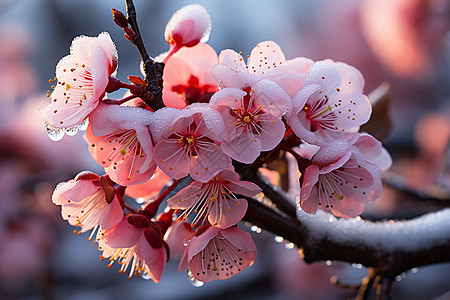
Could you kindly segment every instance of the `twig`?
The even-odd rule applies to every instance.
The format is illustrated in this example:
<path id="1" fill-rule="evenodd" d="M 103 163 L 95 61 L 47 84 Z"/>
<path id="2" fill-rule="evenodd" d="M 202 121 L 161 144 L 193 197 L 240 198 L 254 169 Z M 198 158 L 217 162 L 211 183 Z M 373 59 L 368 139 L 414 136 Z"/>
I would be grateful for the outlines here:
<path id="1" fill-rule="evenodd" d="M 155 111 L 165 106 L 162 99 L 163 80 L 162 79 L 164 64 L 159 62 L 155 62 L 149 55 L 147 51 L 138 27 L 136 10 L 132 0 L 126 0 L 127 10 L 127 19 L 134 34 L 128 39 L 136 46 L 138 50 L 144 65 L 144 71 L 146 76 L 145 80 L 148 84 L 148 93 L 140 97 Z"/>

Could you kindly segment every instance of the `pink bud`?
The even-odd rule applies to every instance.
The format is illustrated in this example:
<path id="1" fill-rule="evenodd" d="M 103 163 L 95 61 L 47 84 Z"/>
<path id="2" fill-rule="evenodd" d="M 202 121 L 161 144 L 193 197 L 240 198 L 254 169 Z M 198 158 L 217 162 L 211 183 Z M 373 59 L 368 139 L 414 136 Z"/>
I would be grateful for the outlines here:
<path id="1" fill-rule="evenodd" d="M 179 10 L 172 16 L 167 25 L 165 31 L 165 39 L 171 46 L 180 47 L 187 46 L 185 47 L 190 47 L 194 46 L 200 42 L 205 42 L 208 40 L 211 28 L 211 20 L 209 14 L 203 6 L 196 4 L 192 4 L 184 7 Z"/>

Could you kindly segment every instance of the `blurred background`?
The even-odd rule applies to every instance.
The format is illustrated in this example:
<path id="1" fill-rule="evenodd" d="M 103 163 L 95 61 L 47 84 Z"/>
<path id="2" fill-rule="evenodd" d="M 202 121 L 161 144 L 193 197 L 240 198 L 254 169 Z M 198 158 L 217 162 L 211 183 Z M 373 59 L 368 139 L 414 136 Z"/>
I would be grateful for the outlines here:
<path id="1" fill-rule="evenodd" d="M 97 36 L 102 31 L 109 31 L 119 53 L 118 78 L 125 82 L 127 75 L 140 75 L 138 52 L 123 36 L 123 32 L 112 22 L 111 7 L 125 12 L 125 0 L 0 0 L 0 299 L 203 299 L 346 299 L 356 294 L 330 284 L 330 277 L 335 274 L 341 282 L 357 285 L 366 274 L 366 270 L 358 265 L 330 262 L 305 265 L 291 244 L 248 224 L 244 224 L 257 243 L 259 253 L 255 265 L 230 280 L 194 287 L 185 274 L 177 274 L 177 262 L 169 262 L 159 285 L 136 277 L 128 280 L 114 269 L 110 270 L 100 260 L 96 245 L 88 241 L 85 235 L 73 235 L 71 227 L 60 218 L 60 209 L 51 202 L 52 191 L 58 182 L 69 180 L 82 170 L 102 171 L 90 156 L 80 133 L 56 143 L 46 136 L 43 120 L 37 110 L 48 102 L 45 95 L 59 59 L 68 54 L 71 41 L 77 35 Z M 448 193 L 450 186 L 450 97 L 450 0 L 327 0 L 281 1 L 255 0 L 207 1 L 194 2 L 204 5 L 210 13 L 213 25 L 209 44 L 219 53 L 222 49 L 231 48 L 246 55 L 259 41 L 272 40 L 280 45 L 287 59 L 304 56 L 317 60 L 329 58 L 356 66 L 366 78 L 366 94 L 385 81 L 391 85 L 391 117 L 394 125 L 385 143 L 395 161 L 390 178 L 403 192 L 387 187 L 381 199 L 366 210 L 364 217 L 376 220 L 391 218 L 408 218 L 449 206 Z M 450 265 L 444 264 L 416 269 L 397 278 L 392 294 L 394 299 L 450 299 Z M 174 12 L 191 1 L 135 0 L 141 32 L 150 55 L 155 56 L 168 49 L 163 36 L 166 23 Z"/>

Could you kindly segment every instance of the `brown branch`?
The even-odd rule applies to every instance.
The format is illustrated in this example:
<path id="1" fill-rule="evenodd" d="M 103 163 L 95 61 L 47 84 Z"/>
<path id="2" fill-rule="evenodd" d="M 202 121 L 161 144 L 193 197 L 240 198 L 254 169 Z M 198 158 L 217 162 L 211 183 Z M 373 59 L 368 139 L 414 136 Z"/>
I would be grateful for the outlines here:
<path id="1" fill-rule="evenodd" d="M 143 62 L 143 68 L 146 76 L 145 80 L 148 84 L 148 92 L 141 95 L 141 98 L 155 111 L 165 106 L 162 99 L 163 80 L 162 79 L 164 64 L 160 62 L 155 62 L 149 55 L 147 51 L 138 27 L 136 10 L 132 0 L 126 0 L 127 12 L 127 19 L 132 29 L 127 31 L 125 27 L 126 36 L 137 48 Z"/>
<path id="2" fill-rule="evenodd" d="M 286 239 L 294 243 L 299 248 L 303 258 L 308 264 L 317 261 L 333 260 L 354 263 L 359 263 L 374 270 L 377 274 L 381 274 L 385 277 L 393 278 L 397 275 L 416 267 L 443 262 L 450 262 L 450 234 L 443 229 L 443 234 L 429 237 L 423 246 L 412 250 L 405 246 L 400 246 L 392 250 L 383 249 L 383 240 L 394 238 L 394 230 L 407 227 L 412 221 L 434 216 L 427 214 L 414 220 L 391 222 L 368 222 L 360 221 L 356 224 L 354 219 L 346 219 L 334 220 L 333 227 L 336 231 L 342 231 L 345 226 L 345 231 L 359 227 L 364 224 L 368 227 L 375 227 L 383 231 L 383 235 L 378 234 L 372 237 L 370 241 L 364 236 L 349 233 L 347 239 L 340 240 L 334 237 L 332 232 L 324 232 L 324 225 L 327 221 L 328 215 L 318 213 L 314 216 L 307 216 L 304 212 L 300 221 L 288 216 L 284 216 L 254 199 L 248 197 L 248 211 L 243 219 Z M 410 232 L 411 236 L 414 237 L 414 232 Z M 418 240 L 419 246 L 422 241 Z M 449 224 L 442 224 L 443 227 Z"/>

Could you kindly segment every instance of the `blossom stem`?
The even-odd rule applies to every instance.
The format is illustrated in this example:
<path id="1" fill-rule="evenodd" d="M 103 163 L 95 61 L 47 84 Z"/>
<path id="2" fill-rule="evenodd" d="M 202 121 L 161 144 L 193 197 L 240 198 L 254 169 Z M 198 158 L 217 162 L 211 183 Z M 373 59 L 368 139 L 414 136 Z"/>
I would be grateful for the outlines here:
<path id="1" fill-rule="evenodd" d="M 162 202 L 174 189 L 178 184 L 180 182 L 177 180 L 173 180 L 173 183 L 165 189 L 163 193 L 161 193 L 158 197 L 153 203 L 157 203 L 158 205 L 159 206 Z"/>
<path id="2" fill-rule="evenodd" d="M 311 161 L 302 157 L 289 146 L 282 141 L 280 144 L 281 148 L 293 155 L 294 157 L 297 161 L 298 166 L 301 173 L 304 173 L 305 169 L 309 166 L 311 165 Z"/>
<path id="3" fill-rule="evenodd" d="M 129 206 L 129 205 L 125 203 L 123 204 L 124 208 L 125 208 L 131 212 L 135 214 L 139 213 L 138 212 L 137 210 Z"/>
<path id="4" fill-rule="evenodd" d="M 110 99 L 106 99 L 102 101 L 103 103 L 108 104 L 116 105 L 120 105 L 135 98 L 139 96 L 135 95 L 131 95 L 119 100 Z"/>

